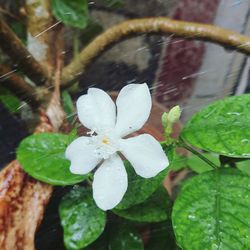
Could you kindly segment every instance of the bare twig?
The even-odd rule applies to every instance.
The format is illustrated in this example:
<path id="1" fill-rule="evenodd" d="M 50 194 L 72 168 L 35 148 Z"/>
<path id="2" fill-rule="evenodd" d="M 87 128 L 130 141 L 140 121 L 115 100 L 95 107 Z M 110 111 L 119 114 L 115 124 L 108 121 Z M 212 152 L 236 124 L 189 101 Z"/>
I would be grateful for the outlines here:
<path id="1" fill-rule="evenodd" d="M 50 82 L 46 69 L 41 66 L 27 50 L 23 45 L 21 41 L 15 34 L 8 26 L 3 19 L 4 18 L 0 18 L 0 46 L 3 50 L 10 58 L 15 64 L 18 64 L 18 67 L 35 83 L 39 85 L 41 85 Z"/>
<path id="2" fill-rule="evenodd" d="M 20 19 L 16 16 L 11 13 L 7 10 L 1 7 L 0 8 L 0 13 L 1 13 L 10 17 L 16 20 L 20 21 Z"/>
<path id="3" fill-rule="evenodd" d="M 211 25 L 188 22 L 171 20 L 171 19 L 163 17 L 157 17 L 153 18 L 146 18 L 130 20 L 121 23 L 110 28 L 96 38 L 86 47 L 82 51 L 78 56 L 73 59 L 71 63 L 64 68 L 62 72 L 62 87 L 68 86 L 81 74 L 85 71 L 87 65 L 105 49 L 112 44 L 131 35 L 138 35 L 142 33 L 154 33 L 173 34 L 179 37 L 184 37 L 188 39 L 204 40 L 219 44 L 225 47 L 237 50 L 248 55 L 250 54 L 250 38 L 242 35 L 235 32 Z"/>
<path id="4" fill-rule="evenodd" d="M 55 78 L 54 76 L 55 80 L 55 89 L 54 91 L 58 94 L 56 95 L 60 96 L 60 88 L 61 76 L 62 64 L 63 66 L 62 61 L 62 55 L 59 54 L 57 57 L 56 62 L 56 67 Z"/>
<path id="5" fill-rule="evenodd" d="M 54 75 L 55 82 L 54 91 L 52 95 L 52 97 L 49 103 L 47 110 L 47 116 L 49 117 L 52 124 L 54 128 L 59 129 L 62 125 L 65 118 L 65 114 L 60 101 L 60 86 L 61 78 L 60 80 L 61 75 L 61 71 L 63 63 L 63 56 L 60 54 L 57 55 L 56 63 L 55 76 Z"/>
<path id="6" fill-rule="evenodd" d="M 0 65 L 0 84 L 1 84 L 5 87 L 10 90 L 18 97 L 22 100 L 27 101 L 34 107 L 38 107 L 41 102 L 41 96 L 37 93 L 37 89 L 29 84 L 20 76 L 14 72 L 9 68 L 3 65 Z"/>

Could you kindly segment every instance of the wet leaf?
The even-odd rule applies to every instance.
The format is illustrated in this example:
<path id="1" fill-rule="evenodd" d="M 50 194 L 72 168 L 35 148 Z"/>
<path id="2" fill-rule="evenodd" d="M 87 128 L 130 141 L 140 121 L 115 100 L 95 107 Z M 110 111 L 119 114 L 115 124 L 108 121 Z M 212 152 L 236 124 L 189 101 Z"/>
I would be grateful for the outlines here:
<path id="1" fill-rule="evenodd" d="M 21 104 L 21 102 L 16 96 L 9 94 L 7 95 L 0 95 L 0 102 L 2 102 L 5 107 L 12 113 L 14 113 L 18 112 L 19 108 Z"/>
<path id="2" fill-rule="evenodd" d="M 177 242 L 183 250 L 197 250 L 204 249 L 208 250 L 223 249 L 249 249 L 250 243 L 250 215 L 249 211 L 250 203 L 250 177 L 235 169 L 224 168 L 216 170 L 210 171 L 196 176 L 186 182 L 174 204 L 172 216 L 172 220 Z"/>
<path id="3" fill-rule="evenodd" d="M 19 106 L 20 108 L 21 102 L 19 98 L 18 98 L 14 95 L 7 89 L 3 87 L 0 87 L 0 101 L 11 113 L 15 113 L 19 111 Z"/>
<path id="4" fill-rule="evenodd" d="M 250 160 L 243 160 L 245 161 L 241 161 L 236 164 L 237 168 L 244 173 L 250 176 Z"/>
<path id="5" fill-rule="evenodd" d="M 70 185 L 81 182 L 86 179 L 89 175 L 76 175 L 71 173 L 69 169 L 70 165 L 70 161 L 65 158 L 65 151 L 67 147 L 73 139 L 72 134 L 66 135 L 62 134 L 50 133 L 42 133 L 38 134 L 32 135 L 23 140 L 19 146 L 17 152 L 17 158 L 23 167 L 24 171 L 36 179 L 40 180 L 53 185 Z"/>
<path id="6" fill-rule="evenodd" d="M 145 250 L 175 250 L 179 249 L 176 244 L 174 235 L 171 223 L 171 221 L 163 221 L 165 222 L 156 223 L 152 224 L 150 230 L 150 236 L 149 241 L 146 245 L 146 246 Z"/>
<path id="7" fill-rule="evenodd" d="M 59 208 L 59 212 L 64 232 L 64 242 L 67 249 L 72 250 L 76 250 L 81 249 L 87 246 L 97 239 L 102 233 L 104 229 L 106 222 L 106 213 L 97 207 L 92 197 L 92 193 L 88 190 L 83 187 L 75 187 L 63 198 Z"/>
<path id="8" fill-rule="evenodd" d="M 142 250 L 144 249 L 142 240 L 139 235 L 133 227 L 128 225 L 122 224 L 118 225 L 120 226 L 114 226 L 111 231 L 110 234 L 109 250 Z"/>
<path id="9" fill-rule="evenodd" d="M 174 154 L 176 155 L 174 155 L 170 165 L 169 167 L 171 171 L 178 171 L 182 169 L 187 167 L 187 159 L 189 159 L 185 156 L 180 155 L 176 153 Z"/>
<path id="10" fill-rule="evenodd" d="M 208 171 L 213 170 L 213 167 L 212 167 L 207 163 L 197 156 L 196 155 L 192 155 L 189 159 L 188 157 L 187 163 L 188 167 L 194 171 L 194 172 L 198 173 L 202 173 Z M 220 166 L 220 162 L 218 158 L 218 157 L 215 156 L 208 153 L 203 153 L 202 155 L 210 161 L 214 163 L 215 165 Z"/>
<path id="11" fill-rule="evenodd" d="M 135 206 L 133 206 L 125 210 L 122 210 L 114 209 L 113 212 L 118 215 L 129 220 L 140 222 L 158 222 L 163 221 L 168 219 L 171 207 L 171 203 L 169 199 L 169 197 L 166 190 L 163 186 L 161 186 L 145 201 Z"/>
<path id="12" fill-rule="evenodd" d="M 105 229 L 103 233 L 102 233 L 100 237 L 91 244 L 85 248 L 81 249 L 84 250 L 109 250 L 108 241 L 108 234 L 106 228 Z"/>
<path id="13" fill-rule="evenodd" d="M 249 93 L 245 95 L 230 97 L 218 101 L 206 107 L 192 117 L 190 121 L 185 126 L 181 134 L 182 138 L 193 146 L 222 155 L 233 157 L 250 158 L 250 97 Z"/>
<path id="14" fill-rule="evenodd" d="M 88 22 L 88 4 L 87 0 L 52 0 L 52 12 L 55 17 L 60 21 L 61 21 L 67 25 L 69 25 L 73 27 L 82 29 L 86 27 Z"/>
<path id="15" fill-rule="evenodd" d="M 165 170 L 164 170 L 155 177 L 147 179 L 148 178 L 143 178 L 137 175 L 134 170 L 133 168 L 128 161 L 124 161 L 126 168 L 128 176 L 128 188 L 122 200 L 115 209 L 126 209 L 137 204 L 141 203 L 147 199 L 162 183 L 167 173 L 167 169 Z"/>

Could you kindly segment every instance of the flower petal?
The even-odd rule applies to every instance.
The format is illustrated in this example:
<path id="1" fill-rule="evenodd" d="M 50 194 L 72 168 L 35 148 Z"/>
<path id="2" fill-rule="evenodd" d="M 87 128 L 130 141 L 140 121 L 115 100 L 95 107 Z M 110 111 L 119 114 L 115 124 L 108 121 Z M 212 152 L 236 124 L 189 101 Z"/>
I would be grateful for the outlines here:
<path id="1" fill-rule="evenodd" d="M 99 207 L 103 210 L 108 210 L 114 208 L 122 199 L 127 189 L 128 183 L 127 174 L 121 158 L 116 154 L 104 161 L 104 162 L 97 170 L 94 175 L 93 188 L 93 196 L 96 203 L 98 207 Z"/>
<path id="2" fill-rule="evenodd" d="M 148 87 L 146 83 L 142 84 L 130 84 L 124 87 L 120 92 L 117 98 L 116 104 L 117 106 L 117 121 L 115 129 L 117 134 L 122 137 L 127 135 L 140 129 L 144 125 L 147 120 L 149 116 L 152 104 L 151 96 Z"/>
<path id="3" fill-rule="evenodd" d="M 90 88 L 87 94 L 80 96 L 76 103 L 78 115 L 79 119 L 84 126 L 90 129 L 95 131 L 99 129 L 114 128 L 116 120 L 116 108 L 114 103 L 109 95 L 104 91 L 100 89 L 96 88 Z"/>
<path id="4" fill-rule="evenodd" d="M 75 174 L 86 174 L 96 167 L 101 160 L 101 159 L 96 157 L 93 145 L 89 144 L 89 137 L 84 137 L 84 136 L 78 138 L 71 143 L 67 148 L 65 153 L 65 157 L 71 161 L 70 171 Z"/>
<path id="5" fill-rule="evenodd" d="M 146 134 L 141 135 L 127 139 L 120 139 L 121 150 L 122 154 L 128 159 L 134 168 L 137 174 L 145 178 L 150 178 L 155 176 L 169 165 L 169 162 L 164 152 L 159 143 L 155 138 L 150 135 Z"/>

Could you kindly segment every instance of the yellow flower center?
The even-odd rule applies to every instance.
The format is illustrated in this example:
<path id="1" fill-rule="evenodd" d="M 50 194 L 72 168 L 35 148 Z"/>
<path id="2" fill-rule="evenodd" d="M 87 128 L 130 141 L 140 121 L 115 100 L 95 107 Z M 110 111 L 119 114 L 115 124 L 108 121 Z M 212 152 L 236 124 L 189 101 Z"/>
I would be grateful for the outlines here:
<path id="1" fill-rule="evenodd" d="M 105 137 L 102 139 L 102 143 L 108 145 L 110 142 L 109 138 Z"/>
<path id="2" fill-rule="evenodd" d="M 94 146 L 95 150 L 94 150 L 97 157 L 100 158 L 107 159 L 113 154 L 120 150 L 119 140 L 120 138 L 116 136 L 116 135 L 109 131 L 99 131 L 99 134 L 93 135 L 93 133 L 90 133 L 90 143 Z"/>

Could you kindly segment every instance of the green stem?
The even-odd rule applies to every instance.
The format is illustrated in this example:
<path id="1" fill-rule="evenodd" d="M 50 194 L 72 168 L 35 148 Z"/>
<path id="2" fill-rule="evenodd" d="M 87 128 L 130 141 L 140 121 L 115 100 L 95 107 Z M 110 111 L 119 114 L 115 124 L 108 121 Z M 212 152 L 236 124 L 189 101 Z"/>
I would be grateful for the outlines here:
<path id="1" fill-rule="evenodd" d="M 199 152 L 193 148 L 189 146 L 181 139 L 180 138 L 179 146 L 184 148 L 191 152 L 195 155 L 199 157 L 202 160 L 208 164 L 215 169 L 219 168 L 218 166 L 205 157 Z"/>
<path id="2" fill-rule="evenodd" d="M 80 49 L 79 38 L 78 34 L 74 33 L 73 38 L 73 58 L 75 58 L 79 53 Z"/>
<path id="3" fill-rule="evenodd" d="M 88 179 L 86 179 L 86 183 L 87 182 L 89 186 L 92 186 L 92 181 Z"/>

